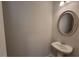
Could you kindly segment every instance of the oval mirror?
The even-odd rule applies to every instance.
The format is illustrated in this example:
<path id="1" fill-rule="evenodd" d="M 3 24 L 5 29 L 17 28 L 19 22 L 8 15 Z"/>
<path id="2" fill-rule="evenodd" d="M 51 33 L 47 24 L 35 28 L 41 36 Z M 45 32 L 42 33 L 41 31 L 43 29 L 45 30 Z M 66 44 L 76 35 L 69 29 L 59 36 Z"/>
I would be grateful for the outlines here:
<path id="1" fill-rule="evenodd" d="M 75 23 L 76 21 L 76 16 L 73 12 L 69 11 L 65 11 L 67 12 L 62 13 L 59 18 L 58 23 L 58 28 L 60 33 L 64 35 L 69 35 L 73 33 L 77 27 L 77 23 Z"/>

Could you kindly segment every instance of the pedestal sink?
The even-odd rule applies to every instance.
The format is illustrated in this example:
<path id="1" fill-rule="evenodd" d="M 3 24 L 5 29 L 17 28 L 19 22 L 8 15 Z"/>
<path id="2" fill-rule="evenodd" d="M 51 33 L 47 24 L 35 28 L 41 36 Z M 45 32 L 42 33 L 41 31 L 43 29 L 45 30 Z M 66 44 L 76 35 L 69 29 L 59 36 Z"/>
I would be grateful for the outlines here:
<path id="1" fill-rule="evenodd" d="M 53 48 L 54 47 L 57 51 L 57 56 L 63 56 L 64 54 L 68 54 L 72 53 L 73 49 L 72 47 L 66 44 L 62 44 L 61 42 L 54 42 L 51 44 Z"/>

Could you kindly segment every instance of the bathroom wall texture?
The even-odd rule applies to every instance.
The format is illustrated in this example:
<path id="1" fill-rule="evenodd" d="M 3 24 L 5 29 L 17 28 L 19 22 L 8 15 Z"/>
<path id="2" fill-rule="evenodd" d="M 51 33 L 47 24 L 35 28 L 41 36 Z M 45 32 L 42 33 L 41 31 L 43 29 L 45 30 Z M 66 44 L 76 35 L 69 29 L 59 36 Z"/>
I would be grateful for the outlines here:
<path id="1" fill-rule="evenodd" d="M 4 26 L 3 17 L 2 6 L 2 2 L 0 2 L 0 56 L 2 57 L 6 57 L 7 56 L 6 49 L 5 39 Z"/>
<path id="2" fill-rule="evenodd" d="M 40 2 L 40 1 L 38 2 L 3 2 L 4 17 L 5 27 L 6 36 L 7 46 L 7 50 L 8 56 L 47 56 L 49 54 L 50 48 L 50 43 L 52 35 L 51 36 L 52 32 L 52 25 L 53 15 L 52 17 L 53 11 L 53 5 L 52 3 L 54 2 L 42 2 L 44 1 Z"/>
<path id="3" fill-rule="evenodd" d="M 74 48 L 73 52 L 71 56 L 79 56 L 79 19 L 78 20 L 78 26 L 77 30 L 74 34 L 74 35 L 68 37 L 64 36 L 63 36 L 58 32 L 57 25 L 58 19 L 60 14 L 65 11 L 68 10 L 70 10 L 76 13 L 76 14 L 79 18 L 79 3 L 78 1 L 76 2 L 68 2 L 70 3 L 63 5 L 65 6 L 59 7 L 59 2 L 54 2 L 54 14 L 53 27 L 53 37 L 52 41 L 56 40 L 54 41 L 60 41 L 72 46 Z"/>

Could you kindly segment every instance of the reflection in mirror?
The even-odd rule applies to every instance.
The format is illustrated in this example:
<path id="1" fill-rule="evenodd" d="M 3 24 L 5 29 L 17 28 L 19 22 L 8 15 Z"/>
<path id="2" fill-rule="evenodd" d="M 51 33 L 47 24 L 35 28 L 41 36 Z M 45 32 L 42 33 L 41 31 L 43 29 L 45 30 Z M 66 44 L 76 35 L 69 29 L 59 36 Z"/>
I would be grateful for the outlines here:
<path id="1" fill-rule="evenodd" d="M 61 29 L 61 32 L 68 33 L 72 31 L 74 20 L 72 15 L 68 13 L 64 14 L 60 19 L 59 26 L 60 31 Z"/>

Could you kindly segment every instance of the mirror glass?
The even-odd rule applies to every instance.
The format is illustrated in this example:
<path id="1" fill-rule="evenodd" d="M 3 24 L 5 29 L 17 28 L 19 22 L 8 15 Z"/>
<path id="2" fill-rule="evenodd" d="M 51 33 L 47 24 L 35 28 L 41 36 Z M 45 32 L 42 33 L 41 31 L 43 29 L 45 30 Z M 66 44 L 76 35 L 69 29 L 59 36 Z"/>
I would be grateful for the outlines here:
<path id="1" fill-rule="evenodd" d="M 73 28 L 74 20 L 73 16 L 69 13 L 66 13 L 62 15 L 59 22 L 59 30 L 63 33 L 70 33 L 71 32 Z"/>

